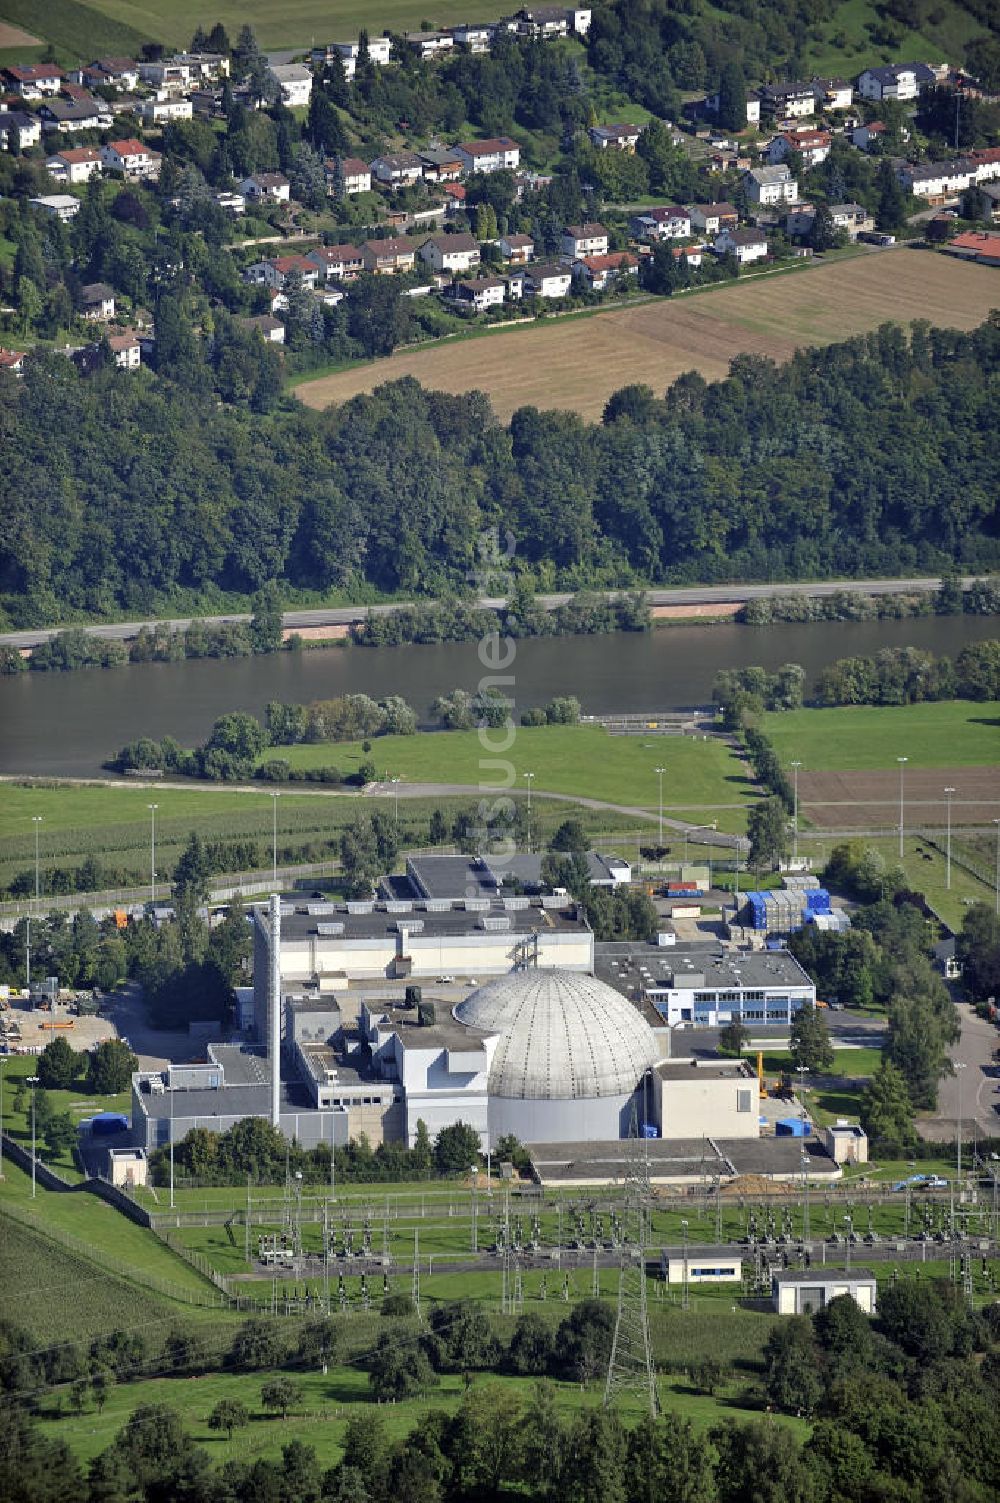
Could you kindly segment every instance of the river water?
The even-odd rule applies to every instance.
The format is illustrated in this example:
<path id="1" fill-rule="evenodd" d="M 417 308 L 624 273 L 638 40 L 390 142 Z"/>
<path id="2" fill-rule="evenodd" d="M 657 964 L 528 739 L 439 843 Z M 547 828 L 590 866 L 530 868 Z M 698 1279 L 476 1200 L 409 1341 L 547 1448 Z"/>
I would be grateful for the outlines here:
<path id="1" fill-rule="evenodd" d="M 187 746 L 205 739 L 216 716 L 239 709 L 261 716 L 269 699 L 303 702 L 359 691 L 376 698 L 399 693 L 425 718 L 435 697 L 456 687 L 476 688 L 482 673 L 476 642 L 372 649 L 338 647 L 246 659 L 189 661 L 57 674 L 32 673 L 0 680 L 0 772 L 87 777 L 99 772 L 103 761 L 129 740 L 171 734 Z M 882 647 L 911 645 L 954 656 L 969 641 L 1000 636 L 997 618 L 960 616 L 850 623 L 779 624 L 757 629 L 736 624 L 676 625 L 644 633 L 528 640 L 518 643 L 512 669 L 517 710 L 543 704 L 557 694 L 577 695 L 586 713 L 679 709 L 709 703 L 714 675 L 720 668 L 758 664 L 771 669 L 791 660 L 804 666 L 811 685 L 819 671 L 837 658 L 875 652 Z"/>

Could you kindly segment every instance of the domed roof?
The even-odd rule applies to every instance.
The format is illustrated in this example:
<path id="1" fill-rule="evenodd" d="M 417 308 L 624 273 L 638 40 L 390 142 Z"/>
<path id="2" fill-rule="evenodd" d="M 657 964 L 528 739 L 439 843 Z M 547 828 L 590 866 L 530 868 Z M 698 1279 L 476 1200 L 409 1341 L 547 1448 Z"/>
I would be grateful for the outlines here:
<path id="1" fill-rule="evenodd" d="M 652 1031 L 635 1007 L 609 986 L 590 975 L 565 970 L 532 968 L 514 972 L 479 987 L 454 1009 L 454 1016 L 466 1025 L 502 1035 L 493 1057 L 488 1084 L 489 1095 L 521 1099 L 573 1099 L 621 1096 L 632 1092 L 647 1069 L 656 1063 L 661 1054 Z"/>

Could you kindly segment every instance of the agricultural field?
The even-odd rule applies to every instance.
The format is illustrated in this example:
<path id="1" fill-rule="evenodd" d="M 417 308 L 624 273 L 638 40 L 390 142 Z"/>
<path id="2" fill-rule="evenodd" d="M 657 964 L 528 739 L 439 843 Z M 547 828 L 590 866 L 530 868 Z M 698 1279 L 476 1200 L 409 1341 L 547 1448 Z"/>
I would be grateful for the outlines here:
<path id="1" fill-rule="evenodd" d="M 402 351 L 384 359 L 296 385 L 296 395 L 309 407 L 321 408 L 409 375 L 427 387 L 459 394 L 473 388 L 485 391 L 503 421 L 519 406 L 574 410 L 591 419 L 599 417 L 610 394 L 630 383 L 644 382 L 660 393 L 682 373 L 696 368 L 708 379 L 724 378 L 735 355 L 749 352 L 785 362 L 800 346 L 828 344 L 873 329 L 889 319 L 904 323 L 918 317 L 940 325 L 971 329 L 987 317 L 997 298 L 996 279 L 989 268 L 960 262 L 946 256 L 904 247 L 708 289 L 696 294 L 583 316 L 548 316 L 532 325 L 428 348 Z"/>
<path id="2" fill-rule="evenodd" d="M 92 6 L 76 0 L 46 0 L 43 6 L 31 0 L 0 0 L 0 21 L 7 23 L 6 31 L 17 30 L 52 44 L 61 62 L 88 61 L 99 55 L 138 56 L 144 42 L 150 39 L 151 33 L 141 24 L 130 24 L 127 17 L 114 15 L 114 6 Z M 38 55 L 21 48 L 20 37 L 10 41 L 0 41 L 5 49 L 16 47 L 20 58 L 34 61 Z M 190 33 L 183 40 L 190 41 Z"/>
<path id="3" fill-rule="evenodd" d="M 723 810 L 740 815 L 756 792 L 743 764 L 723 741 L 715 738 L 665 737 L 649 743 L 641 737 L 611 736 L 599 726 L 518 727 L 509 756 L 523 791 L 523 773 L 533 771 L 533 793 L 551 792 L 649 810 L 657 809 L 658 781 L 653 768 L 662 764 L 667 770 L 663 783 L 664 811 L 674 813 L 682 809 Z M 454 731 L 378 738 L 369 754 L 356 742 L 272 748 L 264 756 L 285 758 L 296 769 L 336 765 L 342 772 L 353 771 L 370 756 L 380 779 L 396 776 L 415 784 L 467 785 L 471 789 L 499 785 L 498 763 L 505 759 L 483 748 L 478 731 Z"/>

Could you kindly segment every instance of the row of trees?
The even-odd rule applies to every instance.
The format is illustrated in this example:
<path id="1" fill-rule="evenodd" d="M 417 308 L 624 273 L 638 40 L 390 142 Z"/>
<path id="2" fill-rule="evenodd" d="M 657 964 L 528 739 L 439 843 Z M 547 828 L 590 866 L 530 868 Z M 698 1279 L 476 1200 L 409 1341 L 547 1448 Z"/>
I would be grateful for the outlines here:
<path id="1" fill-rule="evenodd" d="M 891 594 L 864 594 L 853 591 L 838 591 L 830 595 L 798 594 L 757 598 L 746 603 L 740 610 L 738 619 L 748 625 L 767 625 L 773 622 L 843 621 L 897 619 L 935 615 L 1000 615 L 1000 578 L 975 578 L 967 590 L 963 590 L 958 578 L 951 576 L 945 578 L 938 590 Z"/>
<path id="2" fill-rule="evenodd" d="M 725 381 L 709 384 L 694 373 L 678 378 L 664 399 L 620 404 L 601 425 L 587 424 L 574 414 L 523 408 L 503 428 L 482 396 L 428 393 L 408 378 L 324 413 L 278 409 L 268 417 L 204 401 L 204 385 L 179 355 L 169 368 L 176 380 L 80 378 L 68 361 L 39 355 L 20 381 L 0 373 L 12 511 L 0 542 L 0 605 L 12 623 L 30 627 L 71 611 L 152 614 L 179 589 L 255 591 L 270 580 L 314 588 L 376 589 L 434 596 L 463 590 L 485 530 L 501 516 L 516 550 L 517 570 L 537 588 L 630 585 L 641 579 L 721 580 L 988 567 L 1000 558 L 995 532 L 990 391 L 1000 353 L 1000 319 L 967 334 L 915 325 L 909 336 L 891 326 L 827 349 L 799 353 L 782 368 L 758 357 L 737 356 Z M 67 487 L 79 498 L 75 511 L 65 510 Z M 177 339 L 190 327 L 179 315 Z"/>
<path id="3" fill-rule="evenodd" d="M 528 579 L 518 579 L 505 606 L 500 610 L 483 609 L 458 600 L 420 604 L 380 615 L 370 611 L 364 622 L 351 627 L 352 640 L 360 645 L 376 646 L 453 641 L 480 640 L 494 634 L 516 638 L 647 630 L 652 619 L 642 592 L 625 593 L 609 598 L 584 590 L 551 611 L 541 606 Z"/>

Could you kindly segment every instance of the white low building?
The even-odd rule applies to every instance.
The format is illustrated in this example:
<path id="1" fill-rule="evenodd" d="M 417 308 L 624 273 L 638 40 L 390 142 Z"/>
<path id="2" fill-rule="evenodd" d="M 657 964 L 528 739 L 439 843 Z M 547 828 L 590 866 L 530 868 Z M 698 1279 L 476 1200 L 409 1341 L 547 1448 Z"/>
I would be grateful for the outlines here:
<path id="1" fill-rule="evenodd" d="M 877 1285 L 874 1276 L 867 1269 L 836 1270 L 818 1269 L 812 1270 L 779 1272 L 774 1275 L 772 1285 L 773 1307 L 778 1314 L 813 1314 L 825 1308 L 833 1299 L 844 1296 L 852 1297 L 863 1312 L 870 1315 L 875 1313 L 877 1302 Z"/>
<path id="2" fill-rule="evenodd" d="M 309 106 L 313 79 L 312 71 L 302 63 L 271 64 L 267 71 L 280 88 L 282 103 L 291 109 Z"/>

